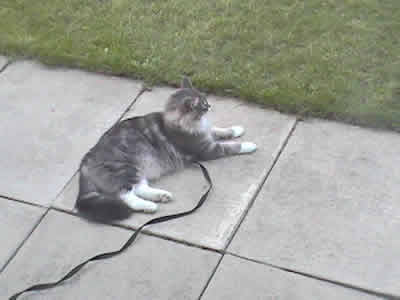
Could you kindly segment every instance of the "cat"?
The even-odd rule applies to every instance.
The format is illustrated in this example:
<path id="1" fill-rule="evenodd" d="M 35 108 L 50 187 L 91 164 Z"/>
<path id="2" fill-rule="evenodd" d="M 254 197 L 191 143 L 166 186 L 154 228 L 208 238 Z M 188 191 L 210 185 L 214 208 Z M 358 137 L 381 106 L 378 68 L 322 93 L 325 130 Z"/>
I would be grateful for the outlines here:
<path id="1" fill-rule="evenodd" d="M 205 116 L 211 107 L 205 96 L 193 87 L 189 79 L 185 77 L 182 81 L 181 88 L 170 96 L 163 112 L 155 112 L 125 120 L 117 124 L 106 132 L 97 143 L 82 159 L 79 172 L 79 192 L 75 207 L 85 217 L 93 221 L 110 222 L 126 219 L 135 211 L 150 213 L 156 212 L 158 208 L 157 202 L 167 202 L 173 199 L 172 194 L 167 191 L 150 187 L 148 182 L 159 178 L 164 175 L 182 169 L 195 160 L 205 161 L 231 155 L 250 153 L 254 152 L 257 147 L 254 143 L 246 142 L 239 143 L 225 140 L 240 137 L 244 132 L 243 126 L 235 126 L 228 128 L 211 127 Z"/>

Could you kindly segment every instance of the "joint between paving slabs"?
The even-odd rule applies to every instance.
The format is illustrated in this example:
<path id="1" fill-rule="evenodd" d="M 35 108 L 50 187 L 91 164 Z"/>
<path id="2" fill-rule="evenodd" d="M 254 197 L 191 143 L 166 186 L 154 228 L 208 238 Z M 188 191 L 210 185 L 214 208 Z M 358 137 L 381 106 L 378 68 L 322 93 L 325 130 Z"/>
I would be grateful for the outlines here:
<path id="1" fill-rule="evenodd" d="M 262 179 L 253 196 L 250 200 L 248 205 L 245 211 L 242 215 L 230 238 L 229 238 L 228 242 L 222 251 L 222 254 L 218 262 L 209 278 L 204 287 L 198 299 L 200 300 L 206 291 L 208 287 L 219 267 L 225 255 L 230 244 L 248 213 L 269 176 L 277 162 L 280 156 L 284 150 L 298 123 L 298 119 L 295 119 L 291 125 L 287 135 L 283 140 L 276 154 L 271 166 L 265 173 L 262 177 Z"/>
<path id="2" fill-rule="evenodd" d="M 7 59 L 6 63 L 0 68 L 0 74 L 4 71 L 5 71 L 7 67 L 13 63 L 15 61 Z"/>
<path id="3" fill-rule="evenodd" d="M 355 285 L 343 282 L 330 279 L 300 271 L 284 267 L 259 260 L 242 256 L 231 252 L 226 252 L 225 255 L 230 255 L 237 258 L 259 264 L 267 266 L 271 268 L 290 273 L 316 280 L 329 283 L 338 286 L 358 291 L 362 293 L 368 294 L 374 296 L 381 297 L 385 299 L 400 299 L 400 296 L 393 295 L 388 293 L 380 292 L 375 291 Z"/>
<path id="4" fill-rule="evenodd" d="M 45 217 L 49 211 L 50 209 L 50 207 L 48 207 L 39 219 L 32 228 L 31 230 L 18 246 L 9 258 L 4 265 L 0 270 L 0 273 L 2 273 L 7 267 L 15 257 L 19 251 L 25 244 L 32 234 L 36 229 Z"/>
<path id="5" fill-rule="evenodd" d="M 194 243 L 189 242 L 158 234 L 152 232 L 146 229 L 143 229 L 142 233 L 146 235 L 181 244 L 187 246 L 218 253 L 224 255 L 229 244 L 221 250 L 208 247 Z M 289 133 L 285 138 L 279 150 L 274 161 L 275 162 L 279 156 L 287 142 L 293 131 L 296 125 L 296 121 L 290 126 Z M 143 93 L 147 91 L 152 91 L 148 87 L 143 87 L 134 100 L 125 111 L 119 120 L 127 113 L 140 97 Z M 82 217 L 73 212 L 56 207 L 52 207 L 53 210 L 65 213 L 72 215 L 76 217 Z M 130 227 L 123 224 L 112 224 L 108 223 L 104 225 L 107 225 L 124 229 L 131 230 L 135 230 L 135 228 Z M 258 194 L 265 181 L 264 179 L 251 201 L 255 202 L 254 201 Z M 62 189 L 58 195 L 61 194 L 78 171 L 77 170 L 74 174 Z M 272 168 L 271 166 L 267 173 L 269 174 Z M 248 210 L 244 214 L 245 216 Z M 232 237 L 235 235 L 233 233 Z M 233 239 L 231 238 L 229 242 Z M 236 228 L 235 234 L 237 230 Z"/>
<path id="6" fill-rule="evenodd" d="M 42 216 L 39 219 L 32 228 L 32 229 L 22 241 L 15 250 L 6 262 L 0 269 L 0 273 L 3 272 L 14 258 L 22 247 L 23 247 L 25 243 L 36 229 L 48 213 L 52 207 L 51 206 L 55 200 L 65 189 L 71 181 L 78 171 L 78 170 L 73 173 L 71 177 L 61 189 L 55 198 L 50 202 L 49 207 L 44 206 L 24 201 L 24 200 L 17 199 L 6 196 L 0 195 L 2 197 L 8 200 L 22 203 L 46 209 Z M 115 126 L 124 116 L 128 112 L 143 93 L 150 90 L 149 88 L 144 85 L 132 101 L 117 120 L 111 127 Z M 0 74 L 10 65 L 15 61 L 12 60 L 7 60 L 6 64 L 0 69 Z"/>
<path id="7" fill-rule="evenodd" d="M 187 241 L 176 239 L 172 237 L 166 236 L 160 234 L 154 233 L 147 229 L 143 229 L 140 234 L 153 237 L 172 242 L 186 246 L 195 248 L 220 254 L 223 254 L 222 250 L 220 250 L 193 243 Z M 100 224 L 130 231 L 135 231 L 138 229 L 123 224 L 103 223 L 98 223 Z M 87 221 L 86 219 L 78 214 L 75 213 L 68 210 L 56 207 L 51 207 L 52 210 L 70 215 L 81 219 Z"/>
<path id="8" fill-rule="evenodd" d="M 38 204 L 25 201 L 20 199 L 14 198 L 4 195 L 0 195 L 0 197 L 8 200 L 9 201 L 14 201 L 25 205 L 29 205 L 35 207 L 45 209 L 45 212 L 40 216 L 38 220 L 31 229 L 26 236 L 17 247 L 15 250 L 0 269 L 0 273 L 2 273 L 24 245 L 31 235 L 36 229 L 47 214 L 50 209 L 50 207 L 45 206 Z"/>
<path id="9" fill-rule="evenodd" d="M 295 122 L 284 142 L 265 178 L 256 192 L 249 206 L 235 231 L 224 250 L 218 250 L 178 240 L 168 237 L 155 234 L 144 229 L 143 234 L 182 244 L 188 246 L 202 249 L 203 250 L 216 252 L 221 254 L 220 258 L 201 293 L 198 299 L 202 297 L 223 259 L 225 252 L 237 230 L 258 194 L 265 181 L 279 157 L 297 123 Z M 46 208 L 46 210 L 35 224 L 32 229 L 19 245 L 1 269 L 0 273 L 7 268 L 7 267 L 27 241 L 51 209 L 79 217 L 80 216 L 71 212 L 52 207 L 46 207 L 21 200 L 3 196 L 5 198 L 9 200 L 16 201 L 42 208 Z M 143 84 L 141 89 L 133 100 L 128 106 L 117 120 L 111 127 L 112 127 L 119 123 L 129 111 L 130 111 L 141 95 L 147 91 L 151 91 L 152 90 Z M 55 198 L 56 199 L 66 188 L 78 171 L 77 169 L 62 188 Z M 14 61 L 8 60 L 6 64 L 0 69 L 0 74 Z M 130 230 L 134 230 L 134 229 L 123 225 L 107 224 L 109 225 Z"/>
<path id="10" fill-rule="evenodd" d="M 36 203 L 30 202 L 20 199 L 15 198 L 5 195 L 0 194 L 0 198 L 3 198 L 7 200 L 17 202 L 23 204 L 28 205 L 39 208 L 47 209 L 49 207 L 47 206 Z"/>
<path id="11" fill-rule="evenodd" d="M 318 276 L 282 267 L 261 261 L 241 256 L 227 251 L 228 248 L 255 201 L 262 188 L 266 183 L 268 179 L 279 159 L 281 155 L 285 149 L 297 126 L 299 122 L 303 122 L 303 118 L 296 118 L 287 136 L 282 143 L 280 148 L 277 153 L 271 166 L 267 171 L 263 181 L 260 185 L 256 191 L 249 204 L 245 212 L 242 216 L 236 227 L 234 232 L 231 236 L 215 269 L 208 281 L 206 285 L 199 298 L 199 300 L 204 293 L 216 272 L 219 265 L 225 255 L 230 255 L 238 258 L 256 263 L 265 265 L 272 268 L 310 278 L 324 282 L 326 282 L 346 288 L 352 289 L 367 294 L 375 296 L 382 297 L 385 299 L 400 299 L 400 297 L 386 293 L 378 292 L 369 290 L 365 288 L 350 284 L 325 278 Z"/>
<path id="12" fill-rule="evenodd" d="M 296 118 L 290 126 L 288 132 L 288 133 L 281 143 L 274 157 L 273 161 L 271 165 L 262 176 L 261 181 L 258 185 L 246 208 L 239 221 L 235 227 L 232 234 L 229 239 L 223 251 L 226 252 L 233 239 L 238 231 L 240 227 L 254 203 L 261 190 L 264 186 L 273 170 L 281 155 L 285 149 L 289 141 L 295 130 L 299 120 Z"/>
<path id="13" fill-rule="evenodd" d="M 224 253 L 223 252 L 219 259 L 210 276 L 207 281 L 198 298 L 196 299 L 199 300 L 203 297 L 203 296 L 207 289 L 215 274 L 224 257 Z"/>
<path id="14" fill-rule="evenodd" d="M 123 118 L 136 102 L 143 93 L 149 90 L 144 84 L 141 89 L 136 95 L 132 101 L 127 107 L 121 114 L 118 118 L 110 127 L 111 128 L 113 127 L 120 122 Z M 51 205 L 59 196 L 66 188 L 70 183 L 74 177 L 75 176 L 76 176 L 79 171 L 79 169 L 77 169 L 72 175 L 69 179 L 61 189 L 59 193 L 58 192 L 55 198 L 50 204 Z"/>

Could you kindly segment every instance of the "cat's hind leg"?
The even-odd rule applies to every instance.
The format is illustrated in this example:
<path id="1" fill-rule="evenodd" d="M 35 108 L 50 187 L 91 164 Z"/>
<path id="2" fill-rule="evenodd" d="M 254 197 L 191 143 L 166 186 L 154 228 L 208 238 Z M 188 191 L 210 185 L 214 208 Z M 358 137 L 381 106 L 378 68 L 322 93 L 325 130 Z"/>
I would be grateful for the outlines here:
<path id="1" fill-rule="evenodd" d="M 134 211 L 139 211 L 149 213 L 153 213 L 157 211 L 158 210 L 158 206 L 156 203 L 149 201 L 143 199 L 137 196 L 134 189 L 131 189 L 130 191 L 120 194 L 120 199 Z"/>
<path id="2" fill-rule="evenodd" d="M 215 140 L 223 139 L 230 139 L 239 137 L 243 135 L 244 133 L 244 128 L 241 126 L 231 126 L 233 127 L 225 128 L 213 127 L 212 130 L 212 134 Z"/>
<path id="3" fill-rule="evenodd" d="M 172 200 L 173 198 L 172 194 L 169 192 L 164 190 L 153 188 L 149 186 L 147 180 L 141 180 L 134 188 L 135 194 L 140 197 L 154 202 L 168 202 Z"/>

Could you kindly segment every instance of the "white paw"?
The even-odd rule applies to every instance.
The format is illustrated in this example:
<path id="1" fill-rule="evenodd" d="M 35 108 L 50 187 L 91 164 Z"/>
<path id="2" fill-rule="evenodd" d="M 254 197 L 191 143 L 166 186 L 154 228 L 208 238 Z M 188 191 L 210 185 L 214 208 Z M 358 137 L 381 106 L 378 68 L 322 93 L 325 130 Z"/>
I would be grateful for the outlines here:
<path id="1" fill-rule="evenodd" d="M 170 202 L 173 198 L 172 194 L 170 192 L 166 191 L 163 191 L 165 192 L 159 194 L 159 201 L 163 203 L 168 202 Z"/>
<path id="2" fill-rule="evenodd" d="M 233 133 L 232 135 L 234 138 L 242 136 L 244 132 L 244 128 L 241 126 L 232 126 L 231 128 Z"/>
<path id="3" fill-rule="evenodd" d="M 244 142 L 240 144 L 242 145 L 241 146 L 240 153 L 250 153 L 254 152 L 257 148 L 256 144 L 249 142 Z"/>
<path id="4" fill-rule="evenodd" d="M 145 202 L 149 202 L 142 206 L 142 211 L 145 213 L 154 213 L 158 210 L 158 206 L 157 204 L 152 202 L 147 201 Z"/>

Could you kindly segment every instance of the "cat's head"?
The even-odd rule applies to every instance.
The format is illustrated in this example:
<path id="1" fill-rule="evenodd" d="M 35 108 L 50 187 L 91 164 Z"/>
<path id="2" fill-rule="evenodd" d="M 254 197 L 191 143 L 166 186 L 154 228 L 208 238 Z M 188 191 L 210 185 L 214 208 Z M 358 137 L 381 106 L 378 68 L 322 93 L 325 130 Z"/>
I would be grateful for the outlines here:
<path id="1" fill-rule="evenodd" d="M 172 128 L 178 128 L 181 130 L 195 134 L 202 132 L 208 129 L 208 124 L 204 116 L 209 111 L 210 107 L 205 95 L 201 93 L 193 87 L 189 79 L 186 76 L 182 81 L 181 88 L 169 97 L 164 112 L 164 119 L 167 125 Z"/>
<path id="2" fill-rule="evenodd" d="M 209 111 L 210 107 L 205 95 L 201 93 L 193 87 L 191 82 L 188 77 L 184 77 L 181 84 L 181 87 L 178 91 L 171 95 L 167 102 L 165 109 L 165 114 L 174 114 L 175 118 L 179 118 L 184 117 L 187 119 L 191 119 L 194 121 L 199 120 Z"/>

